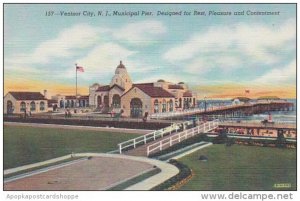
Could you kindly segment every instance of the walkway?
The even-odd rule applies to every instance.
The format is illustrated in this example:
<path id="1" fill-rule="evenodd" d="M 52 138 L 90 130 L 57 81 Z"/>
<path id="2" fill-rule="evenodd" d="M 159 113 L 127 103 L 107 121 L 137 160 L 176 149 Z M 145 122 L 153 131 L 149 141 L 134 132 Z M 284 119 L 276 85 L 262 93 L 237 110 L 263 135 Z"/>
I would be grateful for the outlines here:
<path id="1" fill-rule="evenodd" d="M 127 150 L 129 151 L 122 152 L 126 155 L 136 156 L 140 156 L 147 157 L 147 147 L 164 139 L 166 139 L 170 137 L 178 134 L 178 132 L 174 132 L 174 133 L 163 136 L 165 137 L 159 138 L 158 138 L 155 140 L 146 144 L 136 147 L 138 148 Z"/>
<path id="2" fill-rule="evenodd" d="M 139 157 L 131 156 L 116 154 L 94 153 L 76 153 L 78 154 L 73 154 L 73 156 L 78 157 L 90 157 L 88 156 L 107 158 L 107 160 L 117 159 L 121 159 L 125 160 L 129 162 L 131 161 L 135 163 L 139 162 L 140 163 L 146 163 L 151 165 L 152 167 L 155 166 L 162 170 L 161 171 L 161 172 L 155 175 L 129 187 L 124 190 L 149 190 L 165 181 L 179 173 L 179 170 L 174 166 L 168 163 L 163 162 L 158 160 L 151 159 L 144 157 Z M 40 165 L 45 163 L 42 162 L 38 164 L 38 165 L 34 164 L 29 165 L 28 167 L 32 167 L 32 166 L 36 167 Z M 11 170 L 6 170 L 6 172 L 15 172 L 10 169 Z M 60 158 L 65 159 L 66 157 L 70 157 L 70 155 L 66 156 Z M 117 172 L 113 173 L 114 172 L 109 172 L 112 174 L 117 174 Z M 111 167 L 107 166 L 108 170 Z M 49 171 L 52 169 L 50 168 L 47 170 Z M 48 171 L 44 169 L 45 173 L 46 172 Z M 86 160 L 84 161 L 88 161 L 90 160 Z M 70 163 L 70 165 L 72 164 L 74 163 Z M 87 166 L 84 168 L 88 168 Z M 56 159 L 52 159 L 55 160 L 56 162 Z M 80 163 L 75 163 L 78 164 Z M 16 168 L 19 169 L 21 168 Z M 37 173 L 39 172 L 34 172 Z"/>
<path id="3" fill-rule="evenodd" d="M 66 125 L 52 124 L 33 123 L 29 123 L 11 122 L 4 122 L 4 126 L 22 126 L 31 127 L 48 128 L 52 128 L 71 129 L 85 130 L 98 131 L 103 131 L 121 133 L 127 133 L 142 134 L 146 134 L 152 132 L 152 130 L 136 129 L 121 128 L 109 127 L 101 127 L 83 126 Z"/>

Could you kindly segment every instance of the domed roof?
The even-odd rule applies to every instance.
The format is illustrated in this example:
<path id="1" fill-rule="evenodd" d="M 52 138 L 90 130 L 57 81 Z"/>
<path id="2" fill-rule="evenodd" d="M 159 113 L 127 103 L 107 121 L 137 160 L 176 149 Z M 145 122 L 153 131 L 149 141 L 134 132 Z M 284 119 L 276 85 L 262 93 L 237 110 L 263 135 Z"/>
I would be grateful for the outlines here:
<path id="1" fill-rule="evenodd" d="M 166 80 L 160 79 L 156 82 L 166 82 L 164 81 Z"/>
<path id="2" fill-rule="evenodd" d="M 116 67 L 119 68 L 125 68 L 125 67 L 122 63 L 122 61 L 120 61 L 120 64 Z"/>
<path id="3" fill-rule="evenodd" d="M 184 82 L 180 82 L 177 84 L 184 84 Z"/>

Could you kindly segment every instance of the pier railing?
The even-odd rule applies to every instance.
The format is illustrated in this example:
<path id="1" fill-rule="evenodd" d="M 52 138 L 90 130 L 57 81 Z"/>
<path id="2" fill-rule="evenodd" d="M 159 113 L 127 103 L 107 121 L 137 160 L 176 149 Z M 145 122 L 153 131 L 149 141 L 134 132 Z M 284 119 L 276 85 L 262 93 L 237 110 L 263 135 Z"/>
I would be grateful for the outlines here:
<path id="1" fill-rule="evenodd" d="M 218 127 L 219 123 L 219 121 L 218 120 L 214 120 L 200 125 L 190 129 L 185 130 L 179 133 L 168 138 L 166 138 L 148 146 L 147 149 L 147 156 L 148 156 L 152 153 L 159 151 L 161 151 L 178 143 L 179 143 L 184 140 L 194 136 L 200 133 L 205 133 L 214 129 Z"/>
<path id="2" fill-rule="evenodd" d="M 180 116 L 188 115 L 192 115 L 198 113 L 207 111 L 207 112 L 216 110 L 220 109 L 224 109 L 233 108 L 242 105 L 247 105 L 245 104 L 237 104 L 235 105 L 217 106 L 208 107 L 206 110 L 203 108 L 195 108 L 189 109 L 182 111 L 175 111 L 171 112 L 157 113 L 151 114 L 150 117 L 151 119 L 155 119 L 170 118 Z"/>
<path id="3" fill-rule="evenodd" d="M 155 113 L 150 115 L 149 117 L 152 119 L 159 119 L 176 117 L 180 116 L 191 115 L 203 112 L 207 112 L 221 110 L 229 109 L 233 109 L 237 107 L 245 106 L 246 107 L 253 106 L 258 104 L 262 104 L 281 103 L 287 103 L 287 101 L 285 100 L 259 100 L 259 101 L 252 103 L 244 103 L 242 102 L 237 104 L 231 105 L 220 105 L 218 106 L 216 105 L 206 108 L 206 110 L 203 108 L 193 108 L 182 111 L 178 111 L 159 113 Z"/>

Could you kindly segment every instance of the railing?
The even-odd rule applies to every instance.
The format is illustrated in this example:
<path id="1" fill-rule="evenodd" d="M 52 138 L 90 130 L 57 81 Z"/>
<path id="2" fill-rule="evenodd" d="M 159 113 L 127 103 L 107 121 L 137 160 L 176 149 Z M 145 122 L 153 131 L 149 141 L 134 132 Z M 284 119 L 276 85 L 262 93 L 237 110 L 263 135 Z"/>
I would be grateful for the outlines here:
<path id="1" fill-rule="evenodd" d="M 186 115 L 192 115 L 198 113 L 207 111 L 207 112 L 216 110 L 229 109 L 241 106 L 241 105 L 248 106 L 252 104 L 245 103 L 247 104 L 241 103 L 239 104 L 232 105 L 220 106 L 213 106 L 206 108 L 206 110 L 203 108 L 195 108 L 182 111 L 167 112 L 163 113 L 155 113 L 150 115 L 150 118 L 154 119 L 167 118 L 179 116 Z"/>
<path id="2" fill-rule="evenodd" d="M 185 130 L 186 126 L 193 124 L 193 121 L 185 121 L 187 122 L 179 123 L 175 123 L 168 127 L 155 131 L 152 132 L 136 138 L 128 140 L 118 144 L 119 153 L 121 154 L 124 149 L 132 147 L 135 148 L 140 145 L 142 145 L 154 140 L 161 138 L 167 135 L 168 134 L 170 134 L 175 131 L 176 132 L 180 129 L 180 125 L 184 126 L 183 127 L 183 130 Z M 198 125 L 200 123 L 199 119 L 198 121 Z"/>
<path id="3" fill-rule="evenodd" d="M 147 156 L 154 152 L 161 151 L 166 148 L 170 147 L 182 141 L 194 136 L 195 135 L 200 133 L 204 133 L 214 129 L 218 127 L 219 123 L 218 119 L 213 121 L 205 123 L 193 128 L 185 130 L 177 134 L 150 145 L 147 148 Z"/>

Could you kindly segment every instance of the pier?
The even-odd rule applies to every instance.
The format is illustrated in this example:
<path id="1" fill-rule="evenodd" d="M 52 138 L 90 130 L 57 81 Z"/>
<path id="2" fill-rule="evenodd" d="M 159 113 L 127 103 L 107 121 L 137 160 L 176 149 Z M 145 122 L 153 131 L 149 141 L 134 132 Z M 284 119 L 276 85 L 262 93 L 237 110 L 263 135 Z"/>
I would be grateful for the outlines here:
<path id="1" fill-rule="evenodd" d="M 294 104 L 290 102 L 283 100 L 278 100 L 276 101 L 260 101 L 253 103 L 245 103 L 234 105 L 229 105 L 223 106 L 221 105 L 208 108 L 195 108 L 182 111 L 169 112 L 165 113 L 157 113 L 150 115 L 150 118 L 155 119 L 172 119 L 181 118 L 189 116 L 193 116 L 210 115 L 226 118 L 249 116 L 255 114 L 259 114 L 272 111 L 294 111 Z"/>

